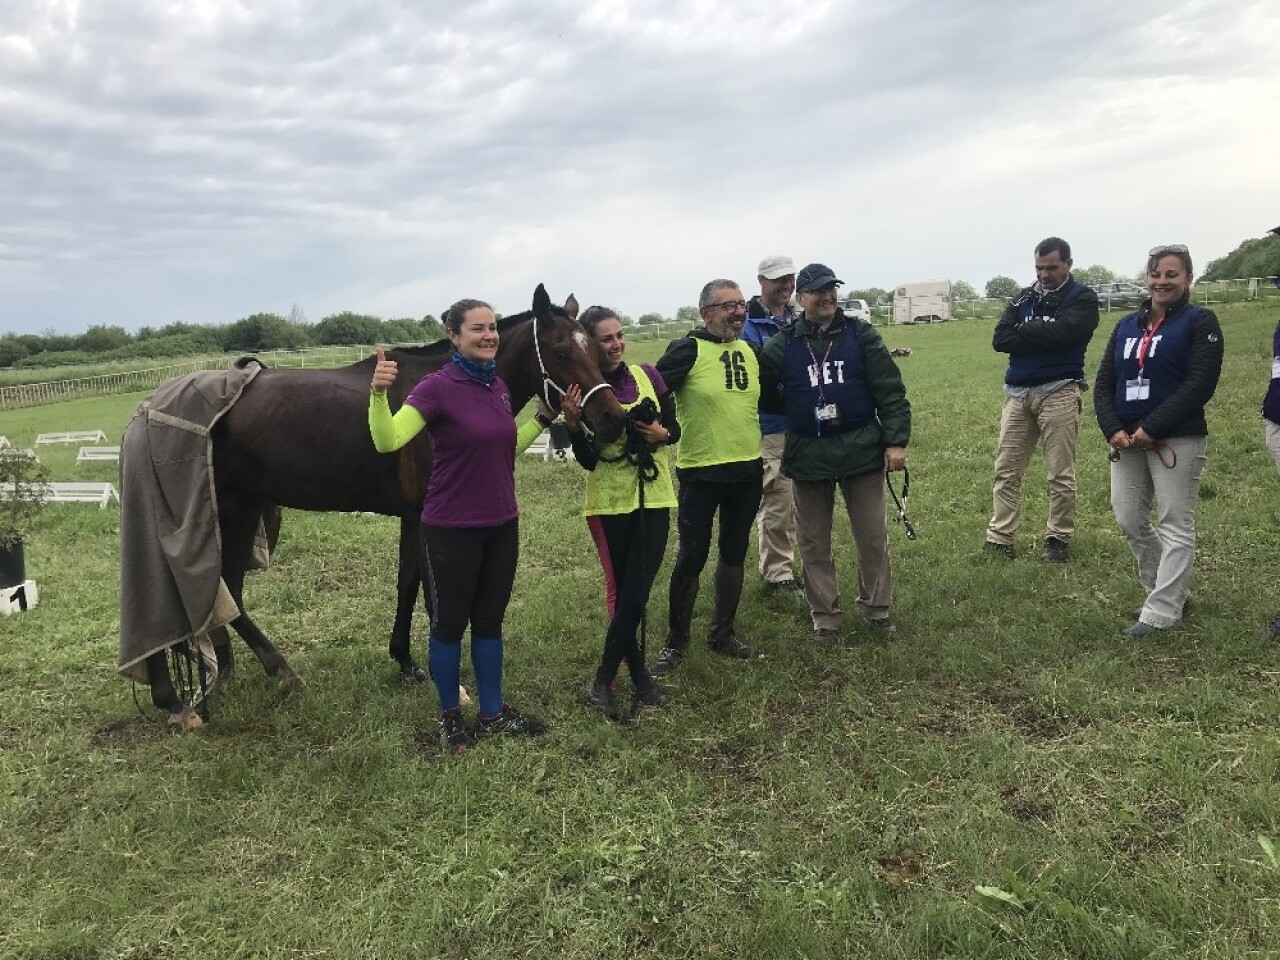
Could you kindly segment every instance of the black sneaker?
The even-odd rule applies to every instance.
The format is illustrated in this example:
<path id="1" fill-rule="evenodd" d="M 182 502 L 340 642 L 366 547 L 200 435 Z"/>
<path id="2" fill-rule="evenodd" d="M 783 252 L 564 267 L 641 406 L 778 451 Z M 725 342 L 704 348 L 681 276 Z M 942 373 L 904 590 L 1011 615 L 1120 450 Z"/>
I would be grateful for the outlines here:
<path id="1" fill-rule="evenodd" d="M 1263 634 L 1264 639 L 1280 639 L 1280 613 L 1268 623 L 1264 629 Z"/>
<path id="2" fill-rule="evenodd" d="M 460 709 L 454 709 L 442 714 L 439 721 L 439 737 L 443 746 L 448 753 L 455 755 L 465 754 L 474 742 L 471 734 L 467 728 Z"/>
<path id="3" fill-rule="evenodd" d="M 591 685 L 584 698 L 584 703 L 589 707 L 598 711 L 610 720 L 618 720 L 617 708 L 613 701 L 612 685 L 595 680 Z"/>
<path id="4" fill-rule="evenodd" d="M 814 639 L 817 646 L 826 649 L 834 648 L 839 643 L 839 635 L 837 630 L 830 628 L 816 628 L 814 631 Z"/>
<path id="5" fill-rule="evenodd" d="M 1045 538 L 1041 558 L 1044 562 L 1065 563 L 1070 560 L 1070 552 L 1068 543 L 1060 538 L 1050 536 Z"/>
<path id="6" fill-rule="evenodd" d="M 664 646 L 661 650 L 656 661 L 648 670 L 653 677 L 662 677 L 674 671 L 684 657 L 684 649 L 678 647 Z"/>
<path id="7" fill-rule="evenodd" d="M 983 552 L 987 555 L 1010 560 L 1014 559 L 1015 555 L 1013 546 L 1009 544 L 1002 544 L 989 541 L 985 541 L 983 547 Z"/>
<path id="8" fill-rule="evenodd" d="M 710 649 L 717 654 L 735 659 L 742 659 L 746 660 L 761 658 L 763 655 L 747 644 L 741 641 L 734 634 L 730 634 L 726 637 L 709 642 Z"/>
<path id="9" fill-rule="evenodd" d="M 775 581 L 765 581 L 766 588 L 771 592 L 787 593 L 789 592 L 802 593 L 804 588 L 802 579 L 798 577 Z"/>
<path id="10" fill-rule="evenodd" d="M 544 723 L 530 716 L 523 714 L 504 703 L 500 712 L 492 717 L 480 717 L 477 724 L 476 733 L 476 740 L 500 734 L 523 736 L 537 736 L 543 734 L 547 729 Z"/>

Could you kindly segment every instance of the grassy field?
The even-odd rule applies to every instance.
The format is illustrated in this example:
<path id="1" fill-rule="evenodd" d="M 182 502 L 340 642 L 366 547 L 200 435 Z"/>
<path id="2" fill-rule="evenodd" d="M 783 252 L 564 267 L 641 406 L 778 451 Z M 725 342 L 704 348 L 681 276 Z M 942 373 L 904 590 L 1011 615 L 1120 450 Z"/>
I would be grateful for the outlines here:
<path id="1" fill-rule="evenodd" d="M 4 958 L 596 958 L 1275 957 L 1280 951 L 1280 658 L 1258 630 L 1276 611 L 1280 481 L 1263 448 L 1257 411 L 1267 378 L 1274 313 L 1247 304 L 1223 309 L 1228 364 L 1210 412 L 1211 444 L 1202 495 L 1195 611 L 1181 627 L 1148 643 L 1117 638 L 1140 594 L 1131 558 L 1109 512 L 1106 449 L 1087 412 L 1079 452 L 1081 507 L 1073 563 L 1047 566 L 1036 558 L 1046 512 L 1042 460 L 1032 462 L 1018 560 L 992 563 L 979 550 L 988 513 L 1002 362 L 989 348 L 989 322 L 886 330 L 888 344 L 914 349 L 901 363 L 915 410 L 911 510 L 919 541 L 892 529 L 899 642 L 880 646 L 851 625 L 842 650 L 816 651 L 801 605 L 748 585 L 740 621 L 742 635 L 768 652 L 763 664 L 728 663 L 697 647 L 669 684 L 673 706 L 620 729 L 579 706 L 604 634 L 601 572 L 579 511 L 583 474 L 576 466 L 521 462 L 522 559 L 508 622 L 508 699 L 551 722 L 542 741 L 489 743 L 456 760 L 433 749 L 434 693 L 399 683 L 384 650 L 393 607 L 394 523 L 384 518 L 288 513 L 275 564 L 249 581 L 251 609 L 310 684 L 287 697 L 243 655 L 238 680 L 215 699 L 213 724 L 195 735 L 172 735 L 148 708 L 146 694 L 115 678 L 118 511 L 70 505 L 49 508 L 27 547 L 42 605 L 0 621 L 0 953 Z M 103 428 L 116 443 L 138 396 L 74 402 L 0 415 L 0 433 L 27 447 L 38 430 Z M 111 465 L 74 463 L 73 449 L 40 451 L 58 479 L 112 479 Z M 661 587 L 651 603 L 650 652 L 660 644 L 666 619 Z M 847 604 L 852 605 L 852 552 L 846 528 L 838 539 Z M 632 359 L 656 357 L 661 345 L 643 344 Z M 694 624 L 706 629 L 706 588 Z"/>

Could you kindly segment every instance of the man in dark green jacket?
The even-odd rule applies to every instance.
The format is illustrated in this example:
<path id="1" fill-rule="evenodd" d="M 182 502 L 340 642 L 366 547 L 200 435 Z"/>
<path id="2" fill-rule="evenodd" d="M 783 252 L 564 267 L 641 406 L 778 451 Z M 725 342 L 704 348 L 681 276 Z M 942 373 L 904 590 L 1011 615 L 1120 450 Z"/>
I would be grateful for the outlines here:
<path id="1" fill-rule="evenodd" d="M 899 370 L 875 328 L 859 318 L 846 316 L 837 306 L 837 287 L 842 283 L 826 265 L 814 263 L 797 274 L 796 289 L 803 312 L 790 331 L 778 334 L 765 345 L 760 356 L 761 409 L 784 412 L 788 423 L 781 471 L 793 480 L 798 544 L 806 573 L 805 589 L 817 642 L 828 647 L 836 642 L 843 622 L 832 546 L 835 489 L 840 488 L 858 554 L 858 607 L 875 633 L 888 639 L 897 632 L 890 618 L 892 591 L 884 494 L 883 472 L 904 470 L 911 425 L 911 410 Z"/>

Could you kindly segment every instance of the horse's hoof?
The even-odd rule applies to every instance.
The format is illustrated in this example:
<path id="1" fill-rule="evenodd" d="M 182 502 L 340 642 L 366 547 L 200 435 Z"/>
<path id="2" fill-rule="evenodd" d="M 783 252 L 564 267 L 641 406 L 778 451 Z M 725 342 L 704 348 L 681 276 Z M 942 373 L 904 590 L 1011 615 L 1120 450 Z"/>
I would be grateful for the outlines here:
<path id="1" fill-rule="evenodd" d="M 461 685 L 459 687 L 459 701 L 461 706 L 469 705 L 472 701 L 465 687 Z"/>
<path id="2" fill-rule="evenodd" d="M 286 666 L 279 671 L 278 675 L 279 685 L 282 690 L 291 691 L 304 689 L 306 686 L 306 682 L 292 667 Z"/>
<path id="3" fill-rule="evenodd" d="M 181 711 L 169 714 L 168 723 L 179 732 L 190 732 L 203 726 L 204 722 L 196 711 L 189 707 L 184 707 Z"/>

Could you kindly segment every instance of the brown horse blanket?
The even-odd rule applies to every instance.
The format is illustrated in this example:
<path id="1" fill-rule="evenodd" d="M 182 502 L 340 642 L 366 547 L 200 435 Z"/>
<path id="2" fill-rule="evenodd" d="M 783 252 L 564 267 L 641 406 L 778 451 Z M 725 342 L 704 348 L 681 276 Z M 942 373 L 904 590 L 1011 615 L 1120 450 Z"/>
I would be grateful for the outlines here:
<path id="1" fill-rule="evenodd" d="M 187 638 L 203 643 L 209 633 L 240 614 L 221 578 L 221 552 L 212 462 L 211 430 L 263 368 L 255 358 L 240 358 L 226 371 L 204 371 L 165 382 L 138 407 L 123 436 L 120 460 L 120 637 L 117 669 L 126 676 L 146 683 L 145 658 Z"/>

